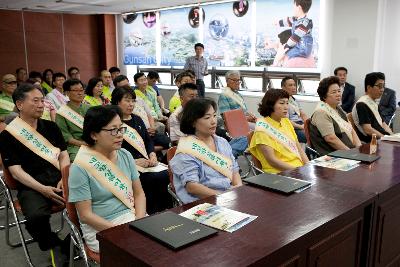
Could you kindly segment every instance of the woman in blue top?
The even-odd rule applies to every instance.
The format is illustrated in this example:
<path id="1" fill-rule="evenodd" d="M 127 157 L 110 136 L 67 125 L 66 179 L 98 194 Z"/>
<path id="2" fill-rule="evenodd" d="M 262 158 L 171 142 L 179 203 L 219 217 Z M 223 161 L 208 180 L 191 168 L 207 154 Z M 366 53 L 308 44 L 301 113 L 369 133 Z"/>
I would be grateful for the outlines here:
<path id="1" fill-rule="evenodd" d="M 121 147 L 123 139 L 123 133 L 127 130 L 122 126 L 120 108 L 113 106 L 97 106 L 88 110 L 85 116 L 82 138 L 89 146 L 90 151 L 94 151 L 98 153 L 101 160 L 100 154 L 108 160 L 132 182 L 132 192 L 134 201 L 134 212 L 115 195 L 108 190 L 101 181 L 101 177 L 92 175 L 92 170 L 82 167 L 82 165 L 75 162 L 71 166 L 68 184 L 69 186 L 69 202 L 73 202 L 77 210 L 84 239 L 89 248 L 96 252 L 99 252 L 99 245 L 96 239 L 96 233 L 119 224 L 122 224 L 145 216 L 146 212 L 146 199 L 139 178 L 139 174 L 136 169 L 135 162 L 130 153 Z M 79 159 L 79 152 L 76 158 Z"/>
<path id="2" fill-rule="evenodd" d="M 217 124 L 216 112 L 217 108 L 216 104 L 213 100 L 205 98 L 191 99 L 185 106 L 181 114 L 180 121 L 180 130 L 201 144 L 209 151 L 215 155 L 220 155 L 231 161 L 231 165 L 228 176 L 223 174 L 213 166 L 207 164 L 199 158 L 188 153 L 179 153 L 180 148 L 179 143 L 177 153 L 169 163 L 174 177 L 174 185 L 177 195 L 183 203 L 187 203 L 223 192 L 232 187 L 241 185 L 242 181 L 238 172 L 239 168 L 237 163 L 232 153 L 232 150 L 228 142 L 224 139 L 215 135 Z M 179 142 L 182 142 L 182 137 Z"/>

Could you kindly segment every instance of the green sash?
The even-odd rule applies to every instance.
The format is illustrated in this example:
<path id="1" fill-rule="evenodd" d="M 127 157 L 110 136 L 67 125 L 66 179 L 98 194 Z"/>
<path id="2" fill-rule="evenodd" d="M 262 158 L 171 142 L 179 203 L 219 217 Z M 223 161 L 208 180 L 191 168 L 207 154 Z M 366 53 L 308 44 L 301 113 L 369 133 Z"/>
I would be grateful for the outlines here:
<path id="1" fill-rule="evenodd" d="M 142 119 L 146 126 L 148 125 L 150 126 L 149 118 L 148 117 L 146 112 L 142 106 L 140 106 L 136 103 L 134 108 L 133 113 L 134 114 L 138 116 Z"/>
<path id="2" fill-rule="evenodd" d="M 41 85 L 43 89 L 44 88 L 47 92 L 48 93 L 49 93 L 54 89 L 52 87 L 47 84 L 47 83 L 43 81 Z"/>
<path id="3" fill-rule="evenodd" d="M 63 105 L 56 113 L 62 116 L 66 119 L 74 124 L 80 128 L 83 129 L 83 125 L 84 119 L 80 114 L 76 112 L 68 106 L 67 105 Z"/>
<path id="4" fill-rule="evenodd" d="M 302 159 L 297 147 L 296 142 L 277 129 L 267 122 L 264 118 L 259 118 L 261 119 L 257 119 L 255 130 L 256 131 L 263 132 L 265 133 L 273 139 L 278 142 L 285 147 L 290 154 L 294 154 L 297 157 L 302 161 Z"/>
<path id="5" fill-rule="evenodd" d="M 127 130 L 123 137 L 124 139 L 138 151 L 147 159 L 149 159 L 149 157 L 146 151 L 145 145 L 143 140 L 139 133 L 133 128 L 125 124 L 122 126 L 127 127 Z"/>
<path id="6" fill-rule="evenodd" d="M 11 112 L 12 111 L 13 111 L 15 106 L 13 102 L 8 101 L 4 99 L 0 99 L 0 108 Z"/>
<path id="7" fill-rule="evenodd" d="M 131 210 L 134 215 L 135 213 L 133 191 L 132 186 L 132 182 L 119 168 L 119 167 L 104 156 L 98 152 L 86 146 L 81 146 L 73 163 L 78 165 L 92 175 L 102 186 L 108 190 Z"/>
<path id="8" fill-rule="evenodd" d="M 138 89 L 135 89 L 135 93 L 138 97 L 142 98 L 149 107 L 150 108 L 152 117 L 156 117 L 157 118 L 158 116 L 155 111 L 155 109 L 152 102 L 150 100 L 145 94 Z"/>
<path id="9" fill-rule="evenodd" d="M 215 170 L 219 172 L 228 178 L 232 181 L 233 175 L 232 168 L 232 164 L 233 166 L 232 160 L 221 154 L 217 152 L 212 151 L 205 143 L 198 139 L 192 136 L 185 137 L 181 137 L 179 140 L 178 146 L 175 154 L 181 153 L 185 153 L 190 155 L 199 159 Z"/>
<path id="10" fill-rule="evenodd" d="M 13 136 L 25 146 L 40 157 L 47 161 L 60 170 L 59 161 L 60 149 L 52 145 L 49 141 L 33 128 L 19 117 L 16 117 L 11 123 L 6 126 L 5 130 L 9 132 Z"/>

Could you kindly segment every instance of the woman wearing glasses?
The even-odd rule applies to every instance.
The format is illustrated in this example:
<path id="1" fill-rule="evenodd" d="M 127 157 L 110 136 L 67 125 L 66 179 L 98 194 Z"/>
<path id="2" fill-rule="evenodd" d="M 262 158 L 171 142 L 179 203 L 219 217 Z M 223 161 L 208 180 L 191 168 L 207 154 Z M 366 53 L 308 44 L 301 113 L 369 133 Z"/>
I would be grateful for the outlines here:
<path id="1" fill-rule="evenodd" d="M 172 207 L 172 201 L 167 189 L 169 182 L 169 177 L 167 169 L 159 171 L 150 171 L 149 167 L 154 167 L 159 164 L 154 148 L 153 142 L 147 131 L 146 127 L 142 119 L 133 113 L 135 106 L 136 93 L 131 88 L 127 87 L 118 87 L 112 91 L 112 104 L 120 107 L 122 114 L 122 120 L 128 128 L 127 132 L 124 136 L 122 147 L 129 151 L 135 160 L 135 163 L 138 167 L 140 173 L 140 180 L 146 196 L 146 202 L 147 212 L 150 214 L 164 210 Z"/>
<path id="2" fill-rule="evenodd" d="M 339 103 L 340 103 L 342 94 L 339 85 L 339 78 L 332 76 L 320 81 L 317 91 L 321 101 L 318 104 L 311 118 L 311 123 L 309 127 L 312 147 L 321 155 L 325 155 L 336 150 L 346 150 L 362 145 L 350 122 L 347 119 L 346 114 L 340 106 Z"/>
<path id="3" fill-rule="evenodd" d="M 83 119 L 86 113 L 90 106 L 82 102 L 84 98 L 84 92 L 83 85 L 81 81 L 76 79 L 69 79 L 63 83 L 63 89 L 65 93 L 69 100 L 66 105 L 61 106 L 57 111 L 56 117 L 55 121 L 62 133 L 64 138 L 68 145 L 67 150 L 72 163 L 81 145 L 87 144 L 82 140 Z"/>
<path id="4" fill-rule="evenodd" d="M 81 146 L 74 162 L 71 166 L 68 184 L 69 188 L 69 202 L 73 202 L 77 210 L 85 242 L 92 251 L 99 252 L 99 244 L 96 238 L 96 233 L 114 226 L 144 217 L 146 213 L 146 201 L 134 160 L 129 152 L 121 147 L 126 129 L 123 125 L 119 108 L 114 106 L 98 106 L 90 109 L 85 116 L 82 138 L 89 146 Z"/>

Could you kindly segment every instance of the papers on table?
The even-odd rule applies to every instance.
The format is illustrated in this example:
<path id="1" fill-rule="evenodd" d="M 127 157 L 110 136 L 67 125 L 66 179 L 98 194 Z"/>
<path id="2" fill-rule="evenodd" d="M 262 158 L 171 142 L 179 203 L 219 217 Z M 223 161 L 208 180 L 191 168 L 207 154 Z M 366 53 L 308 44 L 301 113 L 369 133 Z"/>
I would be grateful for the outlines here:
<path id="1" fill-rule="evenodd" d="M 229 232 L 231 233 L 239 229 L 252 221 L 258 217 L 256 216 L 250 215 L 208 203 L 204 203 L 196 206 L 180 214 L 181 216 L 217 229 Z"/>
<path id="2" fill-rule="evenodd" d="M 137 165 L 136 166 L 137 170 L 142 173 L 151 172 L 160 172 L 168 169 L 168 166 L 162 163 L 157 163 L 159 164 L 153 167 L 150 167 L 144 168 Z"/>
<path id="3" fill-rule="evenodd" d="M 344 171 L 348 171 L 355 168 L 359 165 L 360 161 L 347 159 L 331 157 L 326 155 L 313 160 L 309 162 L 310 164 L 323 167 L 339 170 Z"/>
<path id="4" fill-rule="evenodd" d="M 386 135 L 381 138 L 382 141 L 387 141 L 400 142 L 400 133 L 396 133 L 398 134 L 388 135 Z"/>

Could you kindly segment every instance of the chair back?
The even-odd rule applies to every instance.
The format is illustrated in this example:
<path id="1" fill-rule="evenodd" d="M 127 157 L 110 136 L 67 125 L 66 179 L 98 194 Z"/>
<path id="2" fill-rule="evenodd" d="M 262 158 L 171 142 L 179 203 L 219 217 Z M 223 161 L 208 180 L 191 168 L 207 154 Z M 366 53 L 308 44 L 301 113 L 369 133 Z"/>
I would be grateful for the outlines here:
<path id="1" fill-rule="evenodd" d="M 354 120 L 352 116 L 352 113 L 351 112 L 346 114 L 348 120 L 351 124 L 354 130 L 356 130 L 356 126 L 354 122 Z"/>
<path id="2" fill-rule="evenodd" d="M 76 209 L 74 203 L 72 203 L 68 202 L 69 194 L 69 189 L 68 185 L 69 173 L 70 165 L 66 166 L 61 170 L 62 175 L 63 191 L 63 195 L 66 200 L 66 211 L 67 209 L 69 219 L 73 222 L 78 229 L 80 229 L 79 219 L 78 218 Z"/>
<path id="3" fill-rule="evenodd" d="M 235 109 L 237 110 L 232 110 L 222 113 L 223 119 L 224 119 L 225 127 L 229 134 L 232 138 L 237 138 L 243 136 L 247 136 L 250 131 L 249 125 L 246 118 L 244 111 L 241 109 Z"/>
<path id="4" fill-rule="evenodd" d="M 304 129 L 306 140 L 308 145 L 311 146 L 310 128 L 310 125 L 311 121 L 309 117 L 304 123 Z"/>
<path id="5" fill-rule="evenodd" d="M 252 159 L 252 161 L 255 167 L 259 168 L 257 169 L 262 169 L 262 166 L 260 161 L 250 152 Z M 248 142 L 249 146 L 254 133 L 254 131 L 250 131 L 247 135 Z"/>
<path id="6" fill-rule="evenodd" d="M 10 190 L 16 190 L 18 187 L 18 183 L 20 183 L 16 180 L 14 178 L 10 172 L 7 167 L 3 166 L 3 175 L 5 184 L 7 185 Z"/>
<path id="7" fill-rule="evenodd" d="M 173 146 L 167 150 L 167 164 L 173 158 L 176 152 L 177 146 Z M 170 168 L 169 163 L 168 166 L 168 170 L 169 178 L 172 191 L 175 192 L 175 189 L 173 183 L 173 174 Z"/>

